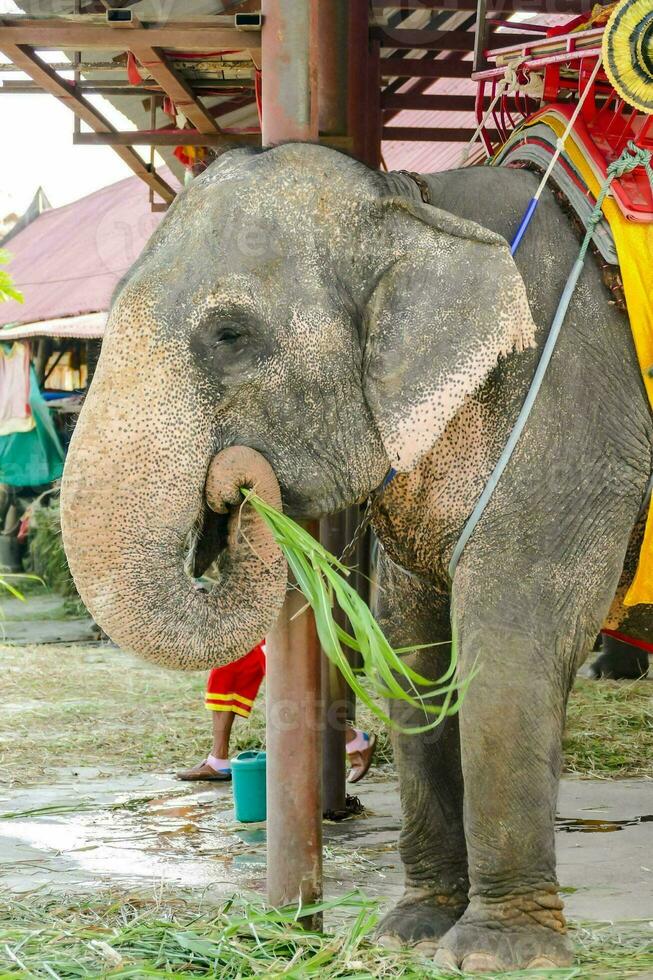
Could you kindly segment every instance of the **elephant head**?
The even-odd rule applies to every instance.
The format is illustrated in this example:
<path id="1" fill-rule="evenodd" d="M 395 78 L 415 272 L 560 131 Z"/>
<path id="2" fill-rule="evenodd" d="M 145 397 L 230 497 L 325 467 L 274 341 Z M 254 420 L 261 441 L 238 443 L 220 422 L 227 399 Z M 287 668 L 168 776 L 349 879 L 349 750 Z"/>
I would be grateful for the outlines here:
<path id="1" fill-rule="evenodd" d="M 115 296 L 97 369 L 69 450 L 62 489 L 62 526 L 71 569 L 83 600 L 104 630 L 124 647 L 167 665 L 197 670 L 235 659 L 261 638 L 277 617 L 285 590 L 286 568 L 264 527 L 240 504 L 239 485 L 254 485 L 275 502 L 277 480 L 285 509 L 296 517 L 321 516 L 363 499 L 382 481 L 389 467 L 408 471 L 428 452 L 467 396 L 480 386 L 501 355 L 532 343 L 533 328 L 523 284 L 502 237 L 433 208 L 393 196 L 387 178 L 334 151 L 308 144 L 288 144 L 263 152 L 234 151 L 222 157 L 180 195 Z M 191 573 L 200 573 L 217 555 L 222 574 L 209 594 L 194 589 Z"/>

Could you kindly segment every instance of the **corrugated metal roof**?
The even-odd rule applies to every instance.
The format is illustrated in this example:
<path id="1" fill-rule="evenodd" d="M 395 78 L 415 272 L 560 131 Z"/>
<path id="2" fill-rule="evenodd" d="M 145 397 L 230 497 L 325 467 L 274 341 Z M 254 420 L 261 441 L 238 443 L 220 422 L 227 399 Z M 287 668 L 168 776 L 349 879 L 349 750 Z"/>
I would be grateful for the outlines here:
<path id="1" fill-rule="evenodd" d="M 421 142 L 417 141 L 384 141 L 382 145 L 383 161 L 389 170 L 405 169 L 425 173 L 447 170 L 460 166 L 465 144 L 460 142 L 450 143 Z M 456 128 L 468 128 L 476 126 L 474 114 L 470 112 L 455 112 L 408 110 L 401 110 L 392 120 L 392 126 L 411 127 L 415 128 L 441 126 Z M 471 80 L 461 79 L 437 79 L 423 94 L 474 95 L 477 87 Z"/>
<path id="2" fill-rule="evenodd" d="M 0 306 L 0 324 L 22 324 L 107 310 L 113 289 L 138 256 L 162 217 L 160 212 L 152 213 L 140 178 L 132 177 L 108 186 L 66 206 L 45 211 L 12 239 L 10 245 L 11 260 L 7 268 L 26 299 L 23 305 L 10 300 Z M 163 169 L 164 178 L 178 184 L 170 172 Z"/>
<path id="3" fill-rule="evenodd" d="M 99 339 L 103 337 L 108 315 L 105 311 L 77 316 L 57 318 L 29 323 L 11 327 L 0 328 L 0 341 L 26 340 L 38 337 L 45 337 L 68 338 L 86 340 Z"/>

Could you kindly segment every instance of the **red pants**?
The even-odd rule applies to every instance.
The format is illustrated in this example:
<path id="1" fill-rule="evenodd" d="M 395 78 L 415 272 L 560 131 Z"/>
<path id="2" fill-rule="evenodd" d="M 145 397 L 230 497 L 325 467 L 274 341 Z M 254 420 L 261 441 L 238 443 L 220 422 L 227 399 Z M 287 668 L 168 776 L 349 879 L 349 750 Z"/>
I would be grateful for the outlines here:
<path id="1" fill-rule="evenodd" d="M 213 711 L 230 711 L 247 718 L 249 714 L 266 671 L 266 660 L 261 643 L 246 655 L 230 664 L 212 670 L 208 679 L 204 706 Z"/>

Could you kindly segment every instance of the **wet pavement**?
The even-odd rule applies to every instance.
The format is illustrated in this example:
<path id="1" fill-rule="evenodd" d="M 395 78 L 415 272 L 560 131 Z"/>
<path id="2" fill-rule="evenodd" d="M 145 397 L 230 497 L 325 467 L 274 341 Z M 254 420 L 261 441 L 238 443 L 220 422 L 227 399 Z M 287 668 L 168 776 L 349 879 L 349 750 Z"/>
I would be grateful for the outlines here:
<path id="1" fill-rule="evenodd" d="M 0 887 L 21 896 L 32 891 L 84 894 L 112 886 L 140 890 L 168 886 L 201 891 L 203 898 L 218 901 L 245 890 L 263 891 L 265 884 L 265 824 L 240 825 L 233 816 L 230 785 L 188 788 L 166 775 L 115 776 L 89 768 L 59 772 L 51 785 L 0 793 Z M 570 918 L 600 921 L 653 918 L 653 779 L 601 780 L 564 779 L 561 789 L 557 833 L 559 873 Z M 392 903 L 401 893 L 402 880 L 396 846 L 401 817 L 395 779 L 379 777 L 359 787 L 366 814 L 338 824 L 325 824 L 325 892 L 331 898 L 357 888 Z"/>

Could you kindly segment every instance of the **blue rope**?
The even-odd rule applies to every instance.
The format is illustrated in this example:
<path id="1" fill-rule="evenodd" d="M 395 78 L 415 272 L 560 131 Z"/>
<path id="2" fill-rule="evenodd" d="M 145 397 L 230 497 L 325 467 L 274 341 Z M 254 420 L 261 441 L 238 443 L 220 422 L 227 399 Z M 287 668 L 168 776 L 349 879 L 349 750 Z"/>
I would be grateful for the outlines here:
<path id="1" fill-rule="evenodd" d="M 578 255 L 564 288 L 544 347 L 528 392 L 517 419 L 502 453 L 473 511 L 466 524 L 454 549 L 448 569 L 449 577 L 452 582 L 460 558 L 488 503 L 510 459 L 529 417 L 553 354 L 559 334 L 584 265 L 584 260 L 597 225 L 601 219 L 603 204 L 613 180 L 641 166 L 645 168 L 653 193 L 653 169 L 651 165 L 652 154 L 630 141 L 619 159 L 608 166 L 606 176 L 597 199 L 595 207 L 588 221 L 588 227 Z"/>

